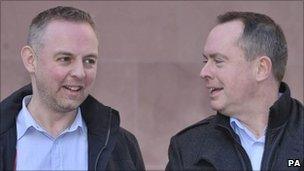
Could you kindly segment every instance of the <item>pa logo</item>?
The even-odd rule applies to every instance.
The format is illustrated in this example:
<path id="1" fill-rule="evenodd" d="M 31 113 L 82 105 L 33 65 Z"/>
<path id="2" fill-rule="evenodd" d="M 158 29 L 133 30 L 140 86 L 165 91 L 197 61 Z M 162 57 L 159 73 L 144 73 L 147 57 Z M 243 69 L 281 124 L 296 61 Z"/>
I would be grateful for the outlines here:
<path id="1" fill-rule="evenodd" d="M 288 167 L 301 167 L 301 163 L 299 159 L 288 159 Z"/>

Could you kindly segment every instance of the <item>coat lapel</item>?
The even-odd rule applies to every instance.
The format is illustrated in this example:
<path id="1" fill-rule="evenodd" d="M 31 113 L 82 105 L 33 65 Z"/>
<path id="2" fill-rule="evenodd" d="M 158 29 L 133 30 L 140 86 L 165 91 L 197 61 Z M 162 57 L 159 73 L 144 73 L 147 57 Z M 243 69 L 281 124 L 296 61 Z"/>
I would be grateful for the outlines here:
<path id="1" fill-rule="evenodd" d="M 105 159 L 109 159 L 109 157 L 105 158 L 104 155 L 108 152 L 111 145 L 113 145 L 114 136 L 119 126 L 119 118 L 116 112 L 118 112 L 100 103 L 90 95 L 82 104 L 80 107 L 82 112 L 82 116 L 84 119 L 88 129 L 88 152 L 89 150 L 88 159 L 88 165 L 89 170 L 95 170 L 96 160 L 98 159 L 98 170 L 101 170 L 106 167 L 106 163 Z M 107 146 L 106 147 L 107 136 L 109 132 L 110 134 Z M 98 156 L 102 149 L 102 155 L 98 158 Z"/>

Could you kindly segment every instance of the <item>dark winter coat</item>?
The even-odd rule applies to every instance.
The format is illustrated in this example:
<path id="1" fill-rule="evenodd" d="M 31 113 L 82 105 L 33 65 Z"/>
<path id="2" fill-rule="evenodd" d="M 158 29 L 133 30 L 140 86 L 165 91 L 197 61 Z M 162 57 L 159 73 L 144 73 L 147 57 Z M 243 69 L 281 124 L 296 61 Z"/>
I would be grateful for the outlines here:
<path id="1" fill-rule="evenodd" d="M 252 170 L 251 162 L 246 152 L 242 146 L 239 137 L 234 132 L 230 125 L 229 119 L 230 118 L 219 113 L 218 114 L 201 121 L 181 131 L 171 139 L 169 150 L 169 162 L 167 165 L 166 170 Z M 265 146 L 261 166 L 261 170 L 303 170 L 304 148 L 303 138 L 304 128 L 304 123 L 303 104 L 296 100 L 290 97 L 290 92 L 287 84 L 282 83 L 280 87 L 281 96 L 271 107 L 269 113 L 269 119 L 265 139 Z M 288 160 L 300 161 L 302 167 L 288 167 Z"/>
<path id="2" fill-rule="evenodd" d="M 145 170 L 144 164 L 138 143 L 134 135 L 119 126 L 120 122 L 119 115 L 117 111 L 100 103 L 90 95 L 80 106 L 82 115 L 88 130 L 88 170 Z M 0 107 L 1 111 L 0 116 L 0 171 L 9 170 L 14 170 L 15 165 L 16 147 L 16 119 L 18 114 L 22 107 L 22 99 L 27 95 L 31 95 L 32 93 L 31 85 L 28 85 L 17 91 L 1 102 Z"/>

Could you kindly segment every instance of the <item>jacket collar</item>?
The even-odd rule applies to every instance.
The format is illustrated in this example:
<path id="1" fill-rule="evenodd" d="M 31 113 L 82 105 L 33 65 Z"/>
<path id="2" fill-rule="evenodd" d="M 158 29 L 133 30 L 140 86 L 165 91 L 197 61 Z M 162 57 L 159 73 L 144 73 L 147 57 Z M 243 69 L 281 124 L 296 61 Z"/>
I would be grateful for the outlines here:
<path id="1" fill-rule="evenodd" d="M 32 94 L 31 89 L 30 91 L 28 90 L 32 88 L 30 87 L 32 86 L 28 85 L 18 90 L 8 97 L 1 102 L 0 107 L 1 112 L 0 113 L 0 118 L 1 116 L 0 123 L 1 121 L 0 128 L 0 136 L 10 129 L 11 128 L 15 126 L 15 124 L 16 118 L 18 114 L 22 107 L 22 101 L 25 96 Z"/>
<path id="2" fill-rule="evenodd" d="M 268 129 L 271 131 L 276 130 L 280 127 L 284 125 L 288 119 L 291 107 L 291 100 L 289 88 L 287 84 L 283 82 L 280 85 L 279 92 L 282 93 L 282 94 L 278 100 L 270 107 L 269 114 Z M 233 137 L 235 141 L 240 143 L 240 140 L 238 136 L 234 132 L 230 125 L 230 117 L 226 116 L 221 113 L 217 112 L 217 113 L 213 120 L 210 121 L 210 124 L 214 125 L 216 130 L 217 129 L 219 128 L 224 131 Z M 196 156 L 194 160 L 194 164 L 198 165 L 200 161 L 201 161 L 209 157 L 205 157 L 206 153 L 208 153 L 205 148 L 200 148 L 200 149 L 196 151 Z M 212 151 L 212 154 L 220 153 L 222 152 Z M 218 160 L 213 159 L 215 160 L 212 162 L 221 162 Z M 202 141 L 205 137 L 201 137 Z"/>
<path id="3" fill-rule="evenodd" d="M 275 129 L 281 126 L 287 122 L 290 114 L 292 104 L 292 100 L 290 96 L 290 91 L 288 86 L 286 83 L 282 82 L 278 91 L 283 94 L 280 97 L 270 108 L 268 125 L 268 129 Z"/>
<path id="4" fill-rule="evenodd" d="M 118 111 L 104 105 L 97 101 L 96 99 L 89 95 L 84 102 L 80 105 L 82 116 L 84 119 L 87 127 L 88 133 L 88 145 L 89 149 L 88 158 L 89 158 L 88 165 L 88 170 L 93 170 L 98 156 L 101 152 L 103 148 L 107 148 L 106 152 L 109 153 L 113 150 L 115 143 L 115 138 L 120 127 L 119 128 L 120 121 Z M 1 111 L 0 116 L 0 137 L 3 136 L 8 139 L 7 135 L 10 135 L 14 142 L 3 144 L 5 148 L 10 150 L 9 154 L 15 154 L 16 138 L 16 118 L 18 114 L 22 107 L 22 103 L 23 97 L 27 96 L 32 94 L 32 90 L 31 83 L 15 92 L 0 103 L 0 107 Z M 104 166 L 107 161 L 110 157 L 102 158 L 98 159 L 102 161 L 99 166 Z M 14 159 L 13 156 L 7 157 L 7 163 L 13 163 Z M 8 166 L 12 166 L 14 164 L 8 164 Z M 0 151 L 2 148 L 0 145 Z"/>

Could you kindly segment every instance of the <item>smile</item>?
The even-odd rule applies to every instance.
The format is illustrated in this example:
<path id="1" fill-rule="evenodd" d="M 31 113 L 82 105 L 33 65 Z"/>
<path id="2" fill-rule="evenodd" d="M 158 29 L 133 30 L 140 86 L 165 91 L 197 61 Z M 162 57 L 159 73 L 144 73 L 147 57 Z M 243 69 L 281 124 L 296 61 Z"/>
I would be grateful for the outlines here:
<path id="1" fill-rule="evenodd" d="M 209 93 L 213 93 L 213 92 L 222 90 L 224 88 L 209 88 Z"/>
<path id="2" fill-rule="evenodd" d="M 66 88 L 65 89 L 75 92 L 77 92 L 83 89 L 83 86 L 71 86 L 67 85 L 62 87 Z"/>
<path id="3" fill-rule="evenodd" d="M 216 95 L 222 90 L 223 90 L 223 88 L 215 87 L 208 87 L 208 90 L 211 96 L 215 96 Z"/>

